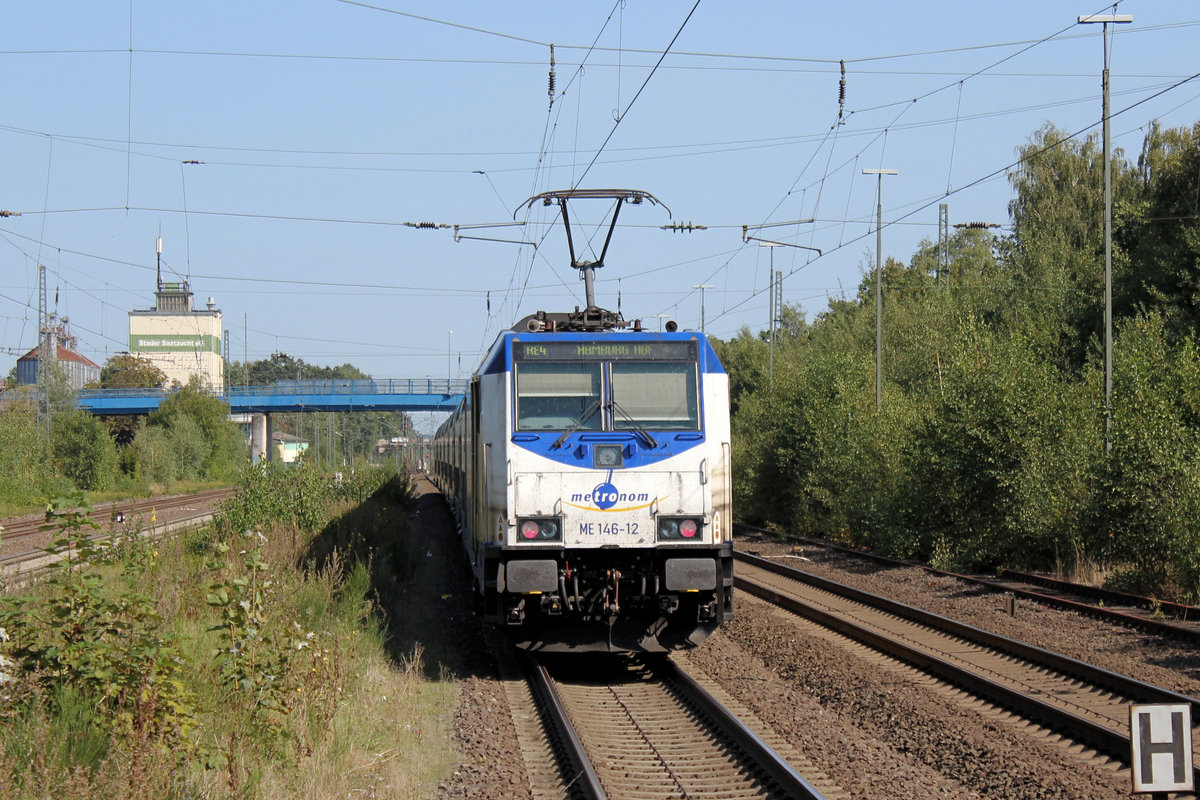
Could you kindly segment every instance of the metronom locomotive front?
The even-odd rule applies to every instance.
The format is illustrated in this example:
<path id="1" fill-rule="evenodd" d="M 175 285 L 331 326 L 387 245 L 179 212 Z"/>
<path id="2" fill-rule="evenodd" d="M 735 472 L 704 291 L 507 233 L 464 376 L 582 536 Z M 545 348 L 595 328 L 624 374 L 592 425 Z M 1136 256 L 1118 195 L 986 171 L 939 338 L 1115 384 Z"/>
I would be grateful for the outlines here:
<path id="1" fill-rule="evenodd" d="M 678 331 L 672 322 L 666 332 L 650 332 L 594 305 L 590 271 L 603 263 L 603 251 L 597 262 L 571 264 L 585 272 L 589 306 L 566 313 L 536 313 L 499 335 L 470 382 L 469 393 L 435 434 L 430 470 L 453 511 L 473 574 L 478 606 L 485 621 L 501 627 L 521 648 L 549 652 L 627 651 L 662 652 L 695 646 L 732 615 L 732 499 L 728 378 L 703 333 Z M 617 205 L 655 199 L 643 192 L 620 190 L 573 190 L 534 197 L 561 205 L 565 224 L 568 199 L 610 197 Z"/>

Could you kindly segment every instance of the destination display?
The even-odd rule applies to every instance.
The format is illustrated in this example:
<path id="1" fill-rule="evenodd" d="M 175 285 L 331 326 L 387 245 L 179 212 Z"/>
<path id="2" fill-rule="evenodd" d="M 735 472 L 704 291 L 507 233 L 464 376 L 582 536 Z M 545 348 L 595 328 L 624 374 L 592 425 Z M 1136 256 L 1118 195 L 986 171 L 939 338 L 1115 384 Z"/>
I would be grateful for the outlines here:
<path id="1" fill-rule="evenodd" d="M 513 342 L 513 361 L 668 361 L 695 361 L 698 356 L 695 341 L 632 341 L 628 342 L 612 341 L 517 341 Z"/>

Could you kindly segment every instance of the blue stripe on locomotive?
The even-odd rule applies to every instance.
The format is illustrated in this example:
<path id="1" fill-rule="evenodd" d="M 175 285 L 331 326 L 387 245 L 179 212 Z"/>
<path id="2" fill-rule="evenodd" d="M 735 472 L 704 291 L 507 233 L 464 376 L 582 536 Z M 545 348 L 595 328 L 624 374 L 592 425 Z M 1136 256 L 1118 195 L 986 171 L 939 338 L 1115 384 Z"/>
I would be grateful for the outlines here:
<path id="1" fill-rule="evenodd" d="M 539 432 L 515 432 L 510 436 L 514 445 L 564 465 L 592 469 L 592 443 L 624 443 L 624 469 L 643 467 L 671 458 L 703 444 L 705 440 L 704 376 L 708 374 L 724 374 L 724 370 L 706 337 L 698 332 L 615 332 L 603 334 L 581 332 L 523 333 L 509 331 L 502 334 L 478 372 L 487 375 L 513 371 L 513 342 L 521 341 L 593 342 L 607 340 L 624 343 L 649 342 L 697 342 L 700 378 L 699 397 L 702 425 L 699 431 L 650 431 L 659 446 L 651 450 L 637 434 L 629 431 L 581 431 L 572 433 L 560 447 L 552 447 L 561 435 L 561 431 Z"/>

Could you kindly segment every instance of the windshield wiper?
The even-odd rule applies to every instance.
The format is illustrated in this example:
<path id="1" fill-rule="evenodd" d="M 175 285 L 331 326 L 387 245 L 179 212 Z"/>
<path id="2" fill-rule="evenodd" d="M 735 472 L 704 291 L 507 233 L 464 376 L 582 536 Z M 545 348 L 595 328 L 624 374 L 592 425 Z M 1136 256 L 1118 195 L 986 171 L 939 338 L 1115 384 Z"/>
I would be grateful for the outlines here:
<path id="1" fill-rule="evenodd" d="M 652 435 L 643 428 L 623 409 L 614 401 L 610 401 L 609 407 L 619 412 L 630 425 L 630 429 L 642 439 L 647 444 L 650 449 L 656 449 L 659 445 Z"/>
<path id="2" fill-rule="evenodd" d="M 564 443 L 568 436 L 581 428 L 601 407 L 601 401 L 597 398 L 580 417 L 576 422 L 565 430 L 552 445 L 550 449 L 557 449 Z"/>

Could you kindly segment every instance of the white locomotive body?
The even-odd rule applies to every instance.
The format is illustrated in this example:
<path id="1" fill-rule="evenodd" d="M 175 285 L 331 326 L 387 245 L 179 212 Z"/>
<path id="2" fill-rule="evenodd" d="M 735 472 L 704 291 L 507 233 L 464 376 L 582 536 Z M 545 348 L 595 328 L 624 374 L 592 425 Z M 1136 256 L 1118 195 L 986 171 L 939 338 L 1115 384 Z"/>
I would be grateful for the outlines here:
<path id="1" fill-rule="evenodd" d="M 500 335 L 471 381 L 468 396 L 436 433 L 431 474 L 447 497 L 459 526 L 485 620 L 502 627 L 521 647 L 547 651 L 623 650 L 661 652 L 695 646 L 732 614 L 732 503 L 728 379 L 705 336 L 696 332 L 594 331 L 546 332 L 535 323 Z"/>

